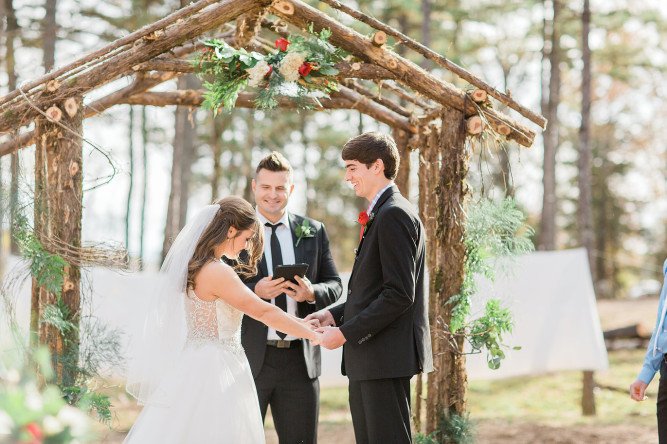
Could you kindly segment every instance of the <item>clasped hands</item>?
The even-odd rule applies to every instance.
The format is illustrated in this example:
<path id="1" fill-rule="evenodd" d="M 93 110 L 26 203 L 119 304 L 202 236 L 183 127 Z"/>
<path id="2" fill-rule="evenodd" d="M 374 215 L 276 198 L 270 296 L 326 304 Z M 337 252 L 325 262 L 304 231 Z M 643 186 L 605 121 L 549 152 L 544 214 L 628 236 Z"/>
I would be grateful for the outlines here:
<path id="1" fill-rule="evenodd" d="M 324 348 L 331 350 L 341 347 L 346 341 L 344 336 L 338 327 L 335 326 L 335 322 L 332 315 L 329 310 L 324 309 L 307 316 L 304 321 L 320 335 L 318 342 Z"/>

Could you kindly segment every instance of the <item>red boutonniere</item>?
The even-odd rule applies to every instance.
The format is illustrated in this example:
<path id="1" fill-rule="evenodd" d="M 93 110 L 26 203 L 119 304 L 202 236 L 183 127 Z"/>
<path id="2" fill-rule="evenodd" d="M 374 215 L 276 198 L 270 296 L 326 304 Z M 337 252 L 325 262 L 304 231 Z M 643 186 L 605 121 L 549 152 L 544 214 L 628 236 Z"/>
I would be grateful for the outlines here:
<path id="1" fill-rule="evenodd" d="M 307 62 L 305 62 L 299 67 L 298 71 L 301 76 L 304 77 L 307 75 L 308 75 L 312 68 L 311 64 Z"/>
<path id="2" fill-rule="evenodd" d="M 370 218 L 366 211 L 363 211 L 359 213 L 359 216 L 357 222 L 365 228 L 368 223 L 370 220 Z"/>
<path id="3" fill-rule="evenodd" d="M 275 41 L 275 47 L 281 51 L 284 52 L 287 50 L 287 46 L 291 43 L 289 41 L 283 38 L 280 38 Z"/>

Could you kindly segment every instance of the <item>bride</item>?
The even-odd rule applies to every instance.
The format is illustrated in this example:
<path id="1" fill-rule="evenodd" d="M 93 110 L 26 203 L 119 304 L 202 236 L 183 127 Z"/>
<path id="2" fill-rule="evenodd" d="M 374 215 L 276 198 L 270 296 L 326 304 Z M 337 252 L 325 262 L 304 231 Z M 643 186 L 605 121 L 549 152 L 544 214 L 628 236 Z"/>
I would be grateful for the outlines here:
<path id="1" fill-rule="evenodd" d="M 157 444 L 264 443 L 265 439 L 256 390 L 248 363 L 240 342 L 240 325 L 244 313 L 282 332 L 317 342 L 320 335 L 312 330 L 309 325 L 255 296 L 241 281 L 237 274 L 254 275 L 263 251 L 263 231 L 251 205 L 239 197 L 227 197 L 203 209 L 180 233 L 174 242 L 161 268 L 160 281 L 150 295 L 150 308 L 141 333 L 130 349 L 127 391 L 138 399 L 138 403 L 145 406 L 124 443 Z M 221 261 L 222 255 L 235 259 L 243 249 L 248 251 L 248 264 L 240 264 L 233 268 Z"/>

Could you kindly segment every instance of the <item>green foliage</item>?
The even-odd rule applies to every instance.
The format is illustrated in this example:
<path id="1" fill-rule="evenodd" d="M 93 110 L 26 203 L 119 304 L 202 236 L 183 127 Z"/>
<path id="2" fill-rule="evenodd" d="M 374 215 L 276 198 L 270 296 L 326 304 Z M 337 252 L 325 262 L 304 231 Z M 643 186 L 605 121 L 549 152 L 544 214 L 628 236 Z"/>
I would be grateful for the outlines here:
<path id="1" fill-rule="evenodd" d="M 50 365 L 46 367 L 38 366 L 46 380 L 51 380 L 60 390 L 61 396 L 69 405 L 76 406 L 90 412 L 95 411 L 99 420 L 108 424 L 111 416 L 111 405 L 107 396 L 91 391 L 90 386 L 93 379 L 102 377 L 101 371 L 104 366 L 115 366 L 121 362 L 119 331 L 109 328 L 89 318 L 84 318 L 83 329 L 80 325 L 79 315 L 74 313 L 61 297 L 63 281 L 67 264 L 60 256 L 48 253 L 37 239 L 28 224 L 24 215 L 17 214 L 14 236 L 17 240 L 23 257 L 29 261 L 31 275 L 36 279 L 39 285 L 56 295 L 55 303 L 42 305 L 39 323 L 53 326 L 60 334 L 63 346 L 62 353 L 51 357 L 51 362 L 59 366 L 62 376 L 56 379 Z M 30 356 L 30 350 L 25 351 Z"/>
<path id="2" fill-rule="evenodd" d="M 346 53 L 327 42 L 331 34 L 328 29 L 322 30 L 319 34 L 315 32 L 311 23 L 308 36 L 292 35 L 289 41 L 282 39 L 276 41 L 277 52 L 265 55 L 254 51 L 248 52 L 242 48 L 237 50 L 223 41 L 213 40 L 204 42 L 205 47 L 200 57 L 192 62 L 200 75 L 206 77 L 212 77 L 212 81 L 205 81 L 204 108 L 212 109 L 216 113 L 222 107 L 229 109 L 233 108 L 240 92 L 247 87 L 254 87 L 259 90 L 255 102 L 256 108 L 267 109 L 275 108 L 278 104 L 277 96 L 282 95 L 291 98 L 299 108 L 308 109 L 312 107 L 308 98 L 316 100 L 318 96 L 328 96 L 331 92 L 338 91 L 337 71 L 333 66 L 345 58 Z M 286 79 L 289 70 L 291 77 Z M 300 61 L 295 65 L 294 60 Z"/>
<path id="3" fill-rule="evenodd" d="M 479 274 L 491 280 L 495 279 L 494 270 L 501 265 L 498 259 L 510 259 L 519 255 L 528 253 L 534 249 L 531 239 L 533 229 L 525 225 L 525 216 L 510 197 L 498 203 L 488 199 L 483 199 L 469 206 L 464 239 L 466 254 L 466 262 L 464 266 L 464 280 L 459 294 L 451 298 L 447 303 L 455 304 L 450 325 L 450 333 L 463 333 L 470 343 L 474 353 L 487 349 L 487 360 L 490 368 L 497 369 L 504 356 L 502 338 L 504 333 L 512 331 L 512 317 L 508 309 L 501 308 L 499 300 L 491 300 L 487 303 L 484 315 L 466 324 L 464 319 L 469 315 L 471 298 L 478 290 L 475 279 Z"/>
<path id="4" fill-rule="evenodd" d="M 476 442 L 475 433 L 475 427 L 474 422 L 470 420 L 468 412 L 463 417 L 456 414 L 451 414 L 446 418 L 443 414 L 443 418 L 439 423 L 438 430 L 428 435 L 420 434 L 416 435 L 412 442 L 415 444 L 472 444 Z"/>
<path id="5" fill-rule="evenodd" d="M 30 270 L 32 277 L 36 279 L 38 286 L 42 286 L 48 291 L 57 295 L 61 294 L 65 274 L 65 268 L 68 264 L 60 256 L 47 252 L 33 233 L 28 225 L 27 218 L 21 214 L 17 214 L 15 222 L 14 236 L 19 246 L 22 255 L 30 264 Z"/>

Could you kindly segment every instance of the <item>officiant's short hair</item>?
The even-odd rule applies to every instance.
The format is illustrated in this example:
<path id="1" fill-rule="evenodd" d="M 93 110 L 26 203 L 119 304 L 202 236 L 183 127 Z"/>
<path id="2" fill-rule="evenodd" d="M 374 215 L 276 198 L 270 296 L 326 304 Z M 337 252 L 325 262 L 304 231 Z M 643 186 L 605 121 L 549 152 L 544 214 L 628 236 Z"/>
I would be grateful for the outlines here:
<path id="1" fill-rule="evenodd" d="M 256 175 L 261 169 L 265 169 L 269 171 L 278 172 L 287 171 L 291 181 L 292 175 L 292 168 L 290 163 L 280 152 L 273 151 L 268 155 L 261 160 L 258 165 L 256 169 Z"/>
<path id="2" fill-rule="evenodd" d="M 394 180 L 397 174 L 400 163 L 400 156 L 394 139 L 389 135 L 378 132 L 368 132 L 355 137 L 347 141 L 343 148 L 341 155 L 343 160 L 355 160 L 364 164 L 369 167 L 378 159 L 382 160 L 385 168 L 383 173 L 387 179 Z"/>

